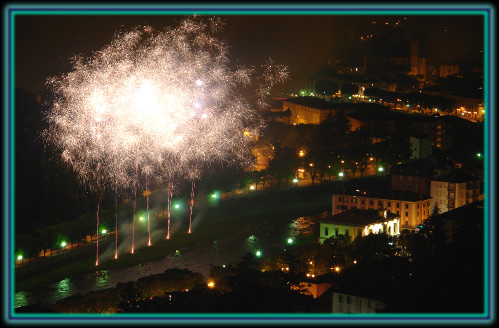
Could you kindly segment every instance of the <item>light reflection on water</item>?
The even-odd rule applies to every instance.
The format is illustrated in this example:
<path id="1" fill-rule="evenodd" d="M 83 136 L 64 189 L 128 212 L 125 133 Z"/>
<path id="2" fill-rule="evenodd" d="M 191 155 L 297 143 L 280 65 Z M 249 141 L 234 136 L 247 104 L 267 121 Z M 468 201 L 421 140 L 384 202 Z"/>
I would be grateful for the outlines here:
<path id="1" fill-rule="evenodd" d="M 79 277 L 69 277 L 51 285 L 42 292 L 33 293 L 24 291 L 15 293 L 14 308 L 39 303 L 54 303 L 67 297 L 79 293 L 84 294 L 91 291 L 114 287 L 121 282 L 133 281 L 145 276 L 162 273 L 171 267 L 186 268 L 207 276 L 211 264 L 216 265 L 227 264 L 234 261 L 238 261 L 243 255 L 261 248 L 268 249 L 281 247 L 289 237 L 295 237 L 300 234 L 309 235 L 316 233 L 318 221 L 329 214 L 325 212 L 312 216 L 300 217 L 291 221 L 269 222 L 253 227 L 247 226 L 249 233 L 242 239 L 231 237 L 224 240 L 214 241 L 212 247 L 207 248 L 201 245 L 190 250 L 182 251 L 180 257 L 168 256 L 155 262 L 141 264 L 128 268 L 116 270 L 102 270 Z M 202 256 L 201 261 L 198 256 Z"/>
<path id="2" fill-rule="evenodd" d="M 15 293 L 14 309 L 22 306 L 26 306 L 30 304 L 28 297 L 28 292 L 22 291 Z"/>
<path id="3" fill-rule="evenodd" d="M 57 293 L 59 299 L 65 298 L 71 295 L 71 291 L 72 289 L 71 287 L 72 283 L 70 278 L 65 278 L 67 279 L 62 280 L 58 283 L 57 284 L 57 288 L 56 295 Z"/>

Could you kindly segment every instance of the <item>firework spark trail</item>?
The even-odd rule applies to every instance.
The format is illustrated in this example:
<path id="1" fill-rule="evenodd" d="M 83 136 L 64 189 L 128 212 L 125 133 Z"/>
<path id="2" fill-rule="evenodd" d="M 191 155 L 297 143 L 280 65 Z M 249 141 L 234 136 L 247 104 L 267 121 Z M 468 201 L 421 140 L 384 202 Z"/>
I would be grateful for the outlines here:
<path id="1" fill-rule="evenodd" d="M 188 231 L 189 235 L 191 233 L 192 219 L 192 213 L 194 202 L 194 192 L 195 184 L 194 180 L 192 180 L 191 195 L 190 205 L 190 209 L 189 226 Z"/>
<path id="2" fill-rule="evenodd" d="M 117 200 L 118 194 L 117 189 L 117 185 L 115 185 L 115 253 L 114 258 L 117 259 L 118 257 L 118 204 Z"/>
<path id="3" fill-rule="evenodd" d="M 228 46 L 214 35 L 222 25 L 219 19 L 204 20 L 197 17 L 183 20 L 177 27 L 158 32 L 147 26 L 116 34 L 111 43 L 88 58 L 74 56 L 73 61 L 73 70 L 66 74 L 48 79 L 47 83 L 53 92 L 53 103 L 47 115 L 49 127 L 44 133 L 47 142 L 55 145 L 61 152 L 62 158 L 77 174 L 80 183 L 94 191 L 116 182 L 120 190 L 133 187 L 135 196 L 139 181 L 136 171 L 146 163 L 151 167 L 150 176 L 160 177 L 165 176 L 182 178 L 178 173 L 188 171 L 189 164 L 209 165 L 216 162 L 227 165 L 247 165 L 251 157 L 251 135 L 256 135 L 263 126 L 263 121 L 249 103 L 236 94 L 236 86 L 249 84 L 254 70 L 242 67 L 229 68 Z M 263 103 L 270 87 L 287 78 L 287 69 L 270 62 L 259 83 L 259 101 Z M 168 184 L 169 203 L 173 194 L 173 185 Z M 132 238 L 132 253 L 135 246 Z"/>
<path id="4" fill-rule="evenodd" d="M 95 265 L 98 266 L 99 262 L 99 211 L 100 203 L 98 200 L 97 207 L 97 222 L 96 247 L 96 261 Z"/>
<path id="5" fill-rule="evenodd" d="M 132 247 L 131 252 L 133 255 L 134 251 L 134 245 L 135 229 L 136 209 L 136 195 L 137 191 L 138 175 L 138 164 L 136 161 L 135 167 L 134 186 L 134 192 L 133 211 L 132 230 Z"/>

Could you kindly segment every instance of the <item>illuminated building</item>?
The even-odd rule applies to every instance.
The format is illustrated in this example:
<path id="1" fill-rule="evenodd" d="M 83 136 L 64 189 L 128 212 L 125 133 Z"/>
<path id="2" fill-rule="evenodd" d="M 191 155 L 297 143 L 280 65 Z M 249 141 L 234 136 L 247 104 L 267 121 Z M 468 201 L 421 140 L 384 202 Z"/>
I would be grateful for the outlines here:
<path id="1" fill-rule="evenodd" d="M 459 171 L 455 171 L 438 177 L 431 180 L 431 194 L 432 198 L 431 205 L 431 210 L 436 203 L 441 214 L 443 213 L 461 206 L 473 203 L 477 201 L 482 197 L 479 192 L 480 188 L 480 180 L 473 176 Z"/>
<path id="2" fill-rule="evenodd" d="M 385 210 L 351 209 L 328 217 L 320 221 L 320 235 L 319 240 L 321 244 L 327 239 L 331 237 L 337 237 L 342 234 L 352 240 L 358 236 L 364 236 L 370 233 L 386 233 L 390 235 L 398 235 L 400 232 L 400 216 Z"/>
<path id="3" fill-rule="evenodd" d="M 332 194 L 332 216 L 350 209 L 364 209 L 387 210 L 400 216 L 400 230 L 407 229 L 413 230 L 425 220 L 430 214 L 430 201 L 431 197 L 406 191 L 389 191 L 385 192 L 379 191 L 352 191 L 339 194 Z"/>
<path id="4" fill-rule="evenodd" d="M 366 297 L 357 296 L 350 294 L 348 294 L 344 291 L 340 292 L 336 291 L 332 293 L 332 313 L 361 313 L 366 314 L 371 313 L 375 313 L 386 308 L 385 302 L 379 300 Z"/>

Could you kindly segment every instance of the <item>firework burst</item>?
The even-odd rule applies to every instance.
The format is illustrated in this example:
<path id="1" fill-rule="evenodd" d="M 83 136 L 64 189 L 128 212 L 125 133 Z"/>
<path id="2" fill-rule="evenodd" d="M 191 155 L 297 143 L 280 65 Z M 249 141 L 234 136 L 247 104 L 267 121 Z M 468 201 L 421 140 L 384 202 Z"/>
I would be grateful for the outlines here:
<path id="1" fill-rule="evenodd" d="M 204 20 L 194 17 L 183 20 L 177 27 L 158 32 L 149 26 L 135 28 L 130 31 L 117 33 L 111 43 L 89 58 L 73 57 L 73 69 L 70 73 L 49 79 L 47 83 L 53 91 L 53 104 L 47 114 L 49 127 L 45 134 L 46 140 L 60 149 L 63 159 L 76 172 L 80 183 L 102 194 L 108 186 L 115 190 L 133 188 L 135 194 L 140 185 L 139 173 L 145 176 L 147 193 L 151 177 L 166 177 L 169 207 L 174 188 L 173 181 L 182 175 L 192 182 L 192 199 L 194 195 L 194 177 L 190 176 L 202 166 L 216 162 L 229 165 L 248 165 L 251 158 L 251 134 L 257 135 L 262 126 L 262 120 L 250 104 L 236 93 L 236 86 L 250 84 L 252 69 L 241 67 L 230 69 L 226 43 L 216 38 L 216 34 L 223 24 L 219 19 Z M 287 68 L 269 62 L 258 88 L 262 104 L 270 86 L 287 78 Z M 148 223 L 150 245 L 150 227 Z"/>

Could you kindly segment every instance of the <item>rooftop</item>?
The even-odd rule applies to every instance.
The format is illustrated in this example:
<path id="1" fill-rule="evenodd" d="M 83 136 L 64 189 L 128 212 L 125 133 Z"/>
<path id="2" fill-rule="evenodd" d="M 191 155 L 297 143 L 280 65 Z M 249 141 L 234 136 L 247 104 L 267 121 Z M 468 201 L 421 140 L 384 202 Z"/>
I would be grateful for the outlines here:
<path id="1" fill-rule="evenodd" d="M 449 173 L 448 173 L 432 179 L 433 181 L 450 182 L 459 183 L 477 180 L 479 180 L 478 178 L 464 172 L 460 171 L 454 171 Z"/>
<path id="2" fill-rule="evenodd" d="M 380 221 L 390 220 L 400 216 L 388 211 L 386 220 L 384 216 L 384 211 L 380 210 L 351 209 L 332 216 L 329 216 L 319 221 L 330 223 L 342 224 L 350 226 L 363 226 L 374 223 Z"/>
<path id="3" fill-rule="evenodd" d="M 387 110 L 375 110 L 370 109 L 366 110 L 358 111 L 348 114 L 348 116 L 359 121 L 394 121 L 393 117 L 390 114 Z"/>
<path id="4" fill-rule="evenodd" d="M 392 166 L 391 171 L 390 169 L 390 174 L 395 175 L 420 176 L 433 177 L 433 168 L 437 166 L 435 163 L 429 160 L 425 159 L 421 159 L 419 160 L 415 160 L 411 161 L 401 164 Z"/>
<path id="5" fill-rule="evenodd" d="M 332 195 L 341 195 L 356 196 L 360 197 L 381 199 L 401 201 L 405 201 L 414 202 L 431 199 L 431 197 L 425 195 L 414 193 L 409 191 L 393 190 L 362 190 L 356 189 L 360 191 L 352 190 L 346 190 L 342 193 L 337 193 Z"/>
<path id="6" fill-rule="evenodd" d="M 387 109 L 389 108 L 378 104 L 370 103 L 351 103 L 329 102 L 323 99 L 315 97 L 309 96 L 301 97 L 288 98 L 282 102 L 289 102 L 294 104 L 301 105 L 313 108 L 322 110 L 341 109 L 363 109 L 361 110 L 370 109 Z"/>

